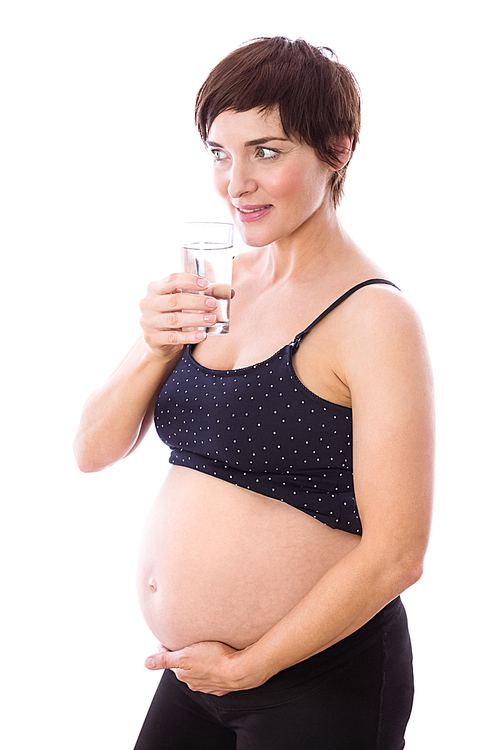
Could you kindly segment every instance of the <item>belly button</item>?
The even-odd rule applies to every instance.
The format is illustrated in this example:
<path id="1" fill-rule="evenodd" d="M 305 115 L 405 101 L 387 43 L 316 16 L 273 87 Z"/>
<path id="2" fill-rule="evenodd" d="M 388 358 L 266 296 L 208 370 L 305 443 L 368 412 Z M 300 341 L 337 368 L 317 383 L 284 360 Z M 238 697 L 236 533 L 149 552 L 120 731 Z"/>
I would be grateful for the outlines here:
<path id="1" fill-rule="evenodd" d="M 157 584 L 154 578 L 150 578 L 148 584 L 151 591 L 156 592 L 157 590 Z"/>

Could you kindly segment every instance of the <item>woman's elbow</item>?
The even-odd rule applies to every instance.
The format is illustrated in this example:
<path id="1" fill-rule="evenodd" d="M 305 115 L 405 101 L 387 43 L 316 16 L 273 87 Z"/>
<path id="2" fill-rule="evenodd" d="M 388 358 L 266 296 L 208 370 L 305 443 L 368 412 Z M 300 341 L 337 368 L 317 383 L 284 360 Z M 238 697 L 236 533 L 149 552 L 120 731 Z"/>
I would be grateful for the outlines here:
<path id="1" fill-rule="evenodd" d="M 78 469 L 84 473 L 93 473 L 98 472 L 112 465 L 115 461 L 106 460 L 106 458 L 101 451 L 97 451 L 86 443 L 80 436 L 76 436 L 73 446 L 73 449 Z"/>
<path id="2" fill-rule="evenodd" d="M 423 557 L 419 559 L 412 561 L 405 566 L 403 580 L 407 582 L 405 588 L 408 588 L 418 582 L 422 576 L 424 571 L 424 562 Z"/>
<path id="3" fill-rule="evenodd" d="M 418 582 L 422 576 L 424 571 L 424 554 L 420 555 L 410 555 L 401 557 L 391 565 L 391 573 L 392 583 L 398 595 Z"/>
<path id="4" fill-rule="evenodd" d="M 84 473 L 93 473 L 101 471 L 108 467 L 106 466 L 97 464 L 91 462 L 81 461 L 77 459 L 77 466 L 80 471 Z"/>
<path id="5" fill-rule="evenodd" d="M 368 558 L 373 568 L 375 576 L 386 595 L 391 598 L 396 597 L 415 584 L 422 577 L 424 569 L 424 553 L 416 550 L 411 551 L 398 547 L 390 549 L 385 546 L 378 545 L 367 550 Z"/>

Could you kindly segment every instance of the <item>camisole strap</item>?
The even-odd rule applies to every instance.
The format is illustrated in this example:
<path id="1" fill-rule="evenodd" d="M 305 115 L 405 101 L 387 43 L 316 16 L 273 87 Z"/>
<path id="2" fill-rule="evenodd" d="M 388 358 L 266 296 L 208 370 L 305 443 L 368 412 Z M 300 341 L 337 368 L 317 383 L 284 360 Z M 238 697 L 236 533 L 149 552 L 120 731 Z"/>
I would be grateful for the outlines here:
<path id="1" fill-rule="evenodd" d="M 393 286 L 400 291 L 398 287 L 392 282 L 386 279 L 373 278 L 364 281 L 356 285 L 347 291 L 336 300 L 324 311 L 305 329 L 294 338 L 292 344 L 296 349 L 302 339 L 315 325 L 356 291 L 363 287 L 374 284 L 385 284 Z"/>

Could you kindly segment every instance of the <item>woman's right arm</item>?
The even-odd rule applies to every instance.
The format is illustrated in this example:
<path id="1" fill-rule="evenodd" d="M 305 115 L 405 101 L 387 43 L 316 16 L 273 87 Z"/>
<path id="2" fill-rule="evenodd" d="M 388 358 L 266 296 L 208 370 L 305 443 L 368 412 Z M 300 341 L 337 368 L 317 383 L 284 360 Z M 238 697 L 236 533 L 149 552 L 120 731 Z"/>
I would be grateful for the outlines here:
<path id="1" fill-rule="evenodd" d="M 101 470 L 130 454 L 139 444 L 152 422 L 155 402 L 163 385 L 175 368 L 186 345 L 190 343 L 198 343 L 206 337 L 205 331 L 181 331 L 187 327 L 205 327 L 215 322 L 215 316 L 211 311 L 217 307 L 216 299 L 208 296 L 185 293 L 179 290 L 190 290 L 200 292 L 207 288 L 208 282 L 196 276 L 185 274 L 173 274 L 165 279 L 150 284 L 147 295 L 141 302 L 141 326 L 144 332 L 106 383 L 91 395 L 85 404 L 74 444 L 74 449 L 78 467 L 85 472 L 93 472 Z"/>

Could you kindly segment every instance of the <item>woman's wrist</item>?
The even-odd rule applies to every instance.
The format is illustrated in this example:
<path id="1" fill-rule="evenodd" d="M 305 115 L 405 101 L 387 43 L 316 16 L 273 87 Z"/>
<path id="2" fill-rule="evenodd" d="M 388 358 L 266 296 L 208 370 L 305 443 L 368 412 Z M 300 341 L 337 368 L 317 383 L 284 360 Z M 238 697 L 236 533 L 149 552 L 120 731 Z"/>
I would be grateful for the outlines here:
<path id="1" fill-rule="evenodd" d="M 167 349 L 156 348 L 156 349 L 148 344 L 143 335 L 139 341 L 140 352 L 143 362 L 165 367 L 167 367 L 173 362 L 177 363 L 183 353 L 184 347 L 179 347 Z"/>
<path id="2" fill-rule="evenodd" d="M 274 669 L 270 661 L 264 658 L 258 647 L 256 642 L 246 648 L 236 652 L 231 656 L 229 664 L 229 677 L 234 684 L 239 686 L 234 689 L 241 690 L 255 688 L 267 682 L 280 669 Z"/>

